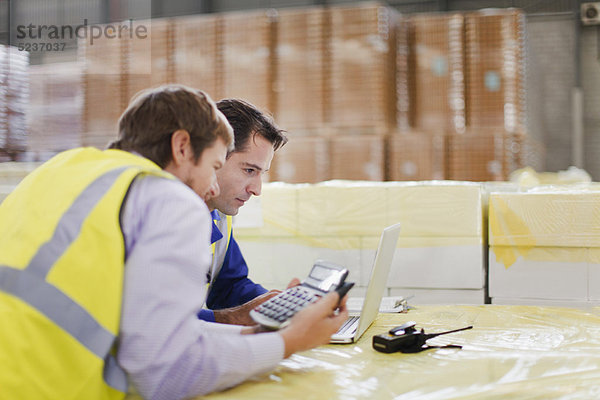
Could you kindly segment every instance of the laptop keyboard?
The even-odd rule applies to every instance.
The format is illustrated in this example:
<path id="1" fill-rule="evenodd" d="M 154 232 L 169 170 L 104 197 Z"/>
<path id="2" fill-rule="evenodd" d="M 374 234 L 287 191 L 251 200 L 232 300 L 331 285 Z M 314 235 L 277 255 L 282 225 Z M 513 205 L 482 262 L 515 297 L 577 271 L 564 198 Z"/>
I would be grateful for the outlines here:
<path id="1" fill-rule="evenodd" d="M 357 322 L 359 318 L 359 316 L 350 316 L 346 321 L 339 329 L 337 332 L 337 335 L 341 335 L 349 333 L 353 333 L 357 328 Z"/>

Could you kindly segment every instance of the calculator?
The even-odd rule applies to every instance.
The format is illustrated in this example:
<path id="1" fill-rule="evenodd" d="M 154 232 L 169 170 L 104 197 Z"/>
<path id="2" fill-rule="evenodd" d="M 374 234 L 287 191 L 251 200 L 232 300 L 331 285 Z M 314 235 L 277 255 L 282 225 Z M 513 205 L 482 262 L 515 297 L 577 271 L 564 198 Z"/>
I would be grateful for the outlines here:
<path id="1" fill-rule="evenodd" d="M 257 307 L 250 311 L 250 315 L 253 320 L 259 324 L 269 329 L 279 329 L 288 325 L 290 318 L 303 308 L 313 303 L 330 291 L 337 290 L 341 299 L 354 283 L 344 283 L 349 271 L 346 268 L 323 260 L 317 260 L 314 264 L 309 275 L 300 285 L 290 288 L 266 301 Z"/>

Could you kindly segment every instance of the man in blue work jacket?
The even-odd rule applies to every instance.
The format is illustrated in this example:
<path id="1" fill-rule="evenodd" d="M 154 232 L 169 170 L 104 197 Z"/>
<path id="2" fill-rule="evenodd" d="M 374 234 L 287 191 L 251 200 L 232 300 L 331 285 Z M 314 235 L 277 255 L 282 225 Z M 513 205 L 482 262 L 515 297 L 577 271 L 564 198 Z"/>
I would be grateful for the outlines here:
<path id="1" fill-rule="evenodd" d="M 269 169 L 275 151 L 282 147 L 288 140 L 283 131 L 276 126 L 272 119 L 247 102 L 237 99 L 224 99 L 217 103 L 218 109 L 223 113 L 234 130 L 235 142 L 235 149 L 227 155 L 226 163 L 217 173 L 217 177 L 220 193 L 215 197 L 205 199 L 213 218 L 213 227 L 211 240 L 213 252 L 213 264 L 208 276 L 209 292 L 206 302 L 207 309 L 203 309 L 199 314 L 200 318 L 209 321 L 245 325 L 254 325 L 248 314 L 250 310 L 279 292 L 274 290 L 269 292 L 262 286 L 251 281 L 248 277 L 248 267 L 232 234 L 231 224 L 232 218 L 252 195 L 259 196 L 261 192 L 262 176 Z M 300 283 L 295 279 L 290 285 Z"/>

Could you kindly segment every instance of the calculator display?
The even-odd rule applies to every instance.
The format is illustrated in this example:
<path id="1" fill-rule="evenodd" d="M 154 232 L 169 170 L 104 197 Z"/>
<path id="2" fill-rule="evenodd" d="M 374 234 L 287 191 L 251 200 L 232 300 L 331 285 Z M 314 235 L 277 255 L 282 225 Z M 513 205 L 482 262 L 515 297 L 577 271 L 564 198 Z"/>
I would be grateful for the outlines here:
<path id="1" fill-rule="evenodd" d="M 345 273 L 339 269 L 330 268 L 326 266 L 319 264 L 314 264 L 314 265 L 309 275 L 305 281 L 307 284 L 320 290 L 326 292 L 336 287 L 341 281 Z"/>
<path id="2" fill-rule="evenodd" d="M 327 278 L 331 273 L 336 271 L 329 268 L 319 265 L 314 265 L 311 271 L 309 276 L 320 281 L 321 281 Z"/>

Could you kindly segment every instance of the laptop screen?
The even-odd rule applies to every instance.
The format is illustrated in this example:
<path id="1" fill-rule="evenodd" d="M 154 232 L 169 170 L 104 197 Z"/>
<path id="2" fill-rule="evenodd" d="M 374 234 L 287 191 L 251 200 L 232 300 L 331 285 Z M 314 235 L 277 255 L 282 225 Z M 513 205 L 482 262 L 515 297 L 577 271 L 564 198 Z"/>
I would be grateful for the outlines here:
<path id="1" fill-rule="evenodd" d="M 400 224 L 395 224 L 384 229 L 378 247 L 373 266 L 364 302 L 356 335 L 356 339 L 362 335 L 375 319 L 378 314 L 381 301 L 387 282 L 389 273 L 395 252 L 400 231 Z"/>

